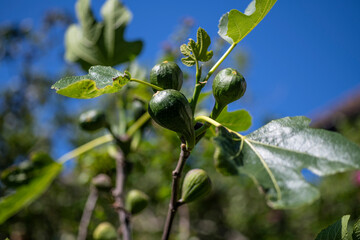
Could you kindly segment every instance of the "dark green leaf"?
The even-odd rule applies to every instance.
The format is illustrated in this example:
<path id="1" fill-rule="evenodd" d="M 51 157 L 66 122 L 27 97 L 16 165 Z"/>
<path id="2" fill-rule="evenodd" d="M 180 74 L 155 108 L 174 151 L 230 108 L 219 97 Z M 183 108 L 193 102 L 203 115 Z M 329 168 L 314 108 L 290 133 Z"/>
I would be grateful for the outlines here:
<path id="1" fill-rule="evenodd" d="M 289 118 L 285 118 L 273 121 L 245 137 L 241 158 L 243 165 L 237 167 L 239 171 L 250 176 L 255 182 L 261 186 L 267 195 L 269 205 L 275 208 L 292 208 L 311 203 L 319 197 L 319 191 L 305 180 L 300 172 L 306 168 L 320 176 L 324 176 L 356 169 L 360 169 L 360 147 L 344 138 L 340 134 L 319 129 L 314 129 L 309 127 L 310 120 L 305 117 L 297 117 Z M 218 136 L 233 142 L 236 147 L 241 138 L 233 139 L 235 137 L 224 134 L 224 131 L 218 131 Z M 225 141 L 221 139 L 215 142 L 220 147 L 219 141 Z"/>
<path id="2" fill-rule="evenodd" d="M 78 76 L 66 77 L 61 79 L 52 86 L 52 89 L 56 89 L 57 93 L 68 97 L 75 98 L 85 99 L 94 98 L 107 93 L 114 93 L 118 91 L 125 85 L 129 82 L 131 77 L 128 72 L 122 73 L 110 67 L 100 66 L 94 66 L 89 69 L 89 74 L 84 76 Z"/>
<path id="3" fill-rule="evenodd" d="M 27 184 L 20 187 L 16 189 L 16 192 L 8 196 L 4 197 L 0 199 L 0 225 L 4 222 L 10 217 L 17 213 L 23 208 L 28 205 L 36 199 L 43 193 L 44 193 L 49 186 L 62 169 L 62 165 L 53 161 L 45 166 L 36 169 L 35 174 Z M 35 155 L 36 161 L 39 162 L 41 156 L 45 158 L 43 162 L 48 161 L 49 157 L 43 154 L 41 155 Z"/>
<path id="4" fill-rule="evenodd" d="M 238 167 L 243 165 L 242 161 L 241 144 L 241 140 L 234 134 L 229 132 L 224 128 L 222 127 L 217 129 L 218 133 L 217 132 L 217 137 L 213 138 L 215 144 L 214 161 L 215 167 L 217 171 L 226 176 L 234 175 L 238 175 Z"/>
<path id="5" fill-rule="evenodd" d="M 333 224 L 322 230 L 317 236 L 315 240 L 347 240 L 348 238 L 348 232 L 347 228 L 348 226 L 348 222 L 350 218 L 350 215 L 345 215 L 339 220 Z"/>
<path id="6" fill-rule="evenodd" d="M 226 106 L 224 109 L 216 120 L 216 121 L 220 123 L 224 126 L 237 132 L 242 131 L 244 131 L 250 128 L 252 121 L 251 115 L 250 115 L 248 111 L 244 110 L 237 110 L 232 112 L 228 112 Z"/>
<path id="7" fill-rule="evenodd" d="M 196 43 L 193 39 L 189 39 L 189 43 L 187 45 L 185 44 L 181 45 L 180 50 L 182 54 L 187 57 L 181 59 L 183 63 L 187 66 L 190 66 L 195 65 L 196 61 L 200 61 L 205 62 L 209 61 L 211 59 L 213 55 L 213 51 L 208 51 L 208 49 L 211 43 L 211 40 L 209 36 L 204 29 L 200 28 L 199 28 L 197 32 L 197 41 Z"/>
<path id="8" fill-rule="evenodd" d="M 118 0 L 107 0 L 101 9 L 101 13 L 103 18 L 103 22 L 97 22 L 93 15 L 90 6 L 90 0 L 78 0 L 76 7 L 78 17 L 80 22 L 80 26 L 74 24 L 69 27 L 66 33 L 65 39 L 66 49 L 66 56 L 67 60 L 80 63 L 84 70 L 88 70 L 93 65 L 103 65 L 114 66 L 131 60 L 140 53 L 142 46 L 142 41 L 126 42 L 123 37 L 127 25 L 131 19 L 131 12 L 123 6 Z"/>
<path id="9" fill-rule="evenodd" d="M 234 9 L 227 13 L 222 16 L 219 23 L 219 29 L 218 34 L 225 40 L 231 44 L 235 43 L 239 43 L 245 36 L 253 30 L 256 26 L 267 14 L 276 2 L 278 0 L 253 0 L 246 9 L 244 14 L 239 11 Z"/>

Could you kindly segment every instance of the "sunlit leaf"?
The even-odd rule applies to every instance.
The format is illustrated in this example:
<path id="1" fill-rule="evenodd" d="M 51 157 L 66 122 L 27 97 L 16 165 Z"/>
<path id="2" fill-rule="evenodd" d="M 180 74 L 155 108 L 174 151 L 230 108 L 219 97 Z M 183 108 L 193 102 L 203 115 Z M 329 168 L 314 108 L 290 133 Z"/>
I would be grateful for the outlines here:
<path id="1" fill-rule="evenodd" d="M 226 141 L 233 149 L 230 157 L 237 157 L 237 161 L 233 163 L 237 167 L 239 172 L 249 175 L 256 183 L 260 185 L 266 194 L 270 206 L 274 208 L 292 208 L 311 203 L 319 197 L 319 191 L 304 179 L 301 172 L 305 168 L 320 176 L 324 176 L 356 169 L 360 169 L 360 147 L 339 134 L 321 129 L 315 129 L 309 127 L 310 120 L 305 117 L 289 117 L 273 121 L 245 137 L 242 150 L 240 150 L 241 137 L 234 137 L 234 134 L 222 127 L 218 131 L 218 136 L 213 140 L 218 147 L 222 147 L 221 142 Z"/>
<path id="2" fill-rule="evenodd" d="M 216 120 L 216 121 L 220 123 L 224 126 L 229 128 L 237 132 L 241 131 L 245 131 L 250 128 L 251 124 L 252 124 L 252 120 L 251 116 L 248 111 L 244 110 L 238 110 L 231 112 L 227 112 L 227 107 L 223 109 L 223 110 L 219 116 Z"/>
<path id="3" fill-rule="evenodd" d="M 227 13 L 222 16 L 219 23 L 219 29 L 218 34 L 225 40 L 231 44 L 235 43 L 239 43 L 245 36 L 253 30 L 256 26 L 267 14 L 276 2 L 278 0 L 253 0 L 248 6 L 244 13 L 234 9 Z"/>
<path id="4" fill-rule="evenodd" d="M 55 89 L 57 93 L 68 97 L 75 98 L 85 99 L 94 98 L 104 94 L 110 93 L 114 93 L 118 91 L 125 85 L 129 82 L 131 77 L 128 72 L 122 73 L 119 71 L 110 67 L 100 66 L 94 66 L 89 69 L 89 74 L 82 76 L 76 76 L 66 77 L 61 79 L 52 86 L 52 89 Z"/>

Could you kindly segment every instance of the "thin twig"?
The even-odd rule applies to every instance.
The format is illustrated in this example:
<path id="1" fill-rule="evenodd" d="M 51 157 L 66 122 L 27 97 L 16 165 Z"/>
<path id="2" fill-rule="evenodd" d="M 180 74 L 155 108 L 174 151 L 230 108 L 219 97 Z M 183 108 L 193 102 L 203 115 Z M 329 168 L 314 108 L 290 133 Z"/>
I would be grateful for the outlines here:
<path id="1" fill-rule="evenodd" d="M 123 151 L 119 148 L 115 159 L 116 163 L 116 186 L 114 190 L 113 189 L 113 194 L 115 201 L 114 205 L 117 212 L 119 216 L 120 225 L 123 238 L 121 239 L 126 240 L 130 240 L 132 239 L 131 235 L 130 218 L 129 213 L 128 215 L 126 211 L 124 211 L 125 206 L 124 201 L 124 187 L 126 175 L 125 172 L 125 168 L 126 164 L 125 157 Z"/>
<path id="2" fill-rule="evenodd" d="M 190 155 L 190 151 L 187 150 L 185 144 L 181 144 L 181 150 L 179 158 L 177 165 L 175 169 L 172 173 L 172 190 L 170 203 L 166 220 L 163 233 L 162 240 L 168 240 L 170 235 L 171 229 L 175 215 L 179 206 L 178 200 L 178 196 L 179 184 L 181 178 L 181 174 L 184 166 L 187 159 Z"/>
<path id="3" fill-rule="evenodd" d="M 82 217 L 80 222 L 78 235 L 77 240 L 86 240 L 87 236 L 88 225 L 89 225 L 91 218 L 93 212 L 98 198 L 98 191 L 96 187 L 95 186 L 91 186 L 90 188 L 90 192 L 86 203 L 84 209 Z"/>

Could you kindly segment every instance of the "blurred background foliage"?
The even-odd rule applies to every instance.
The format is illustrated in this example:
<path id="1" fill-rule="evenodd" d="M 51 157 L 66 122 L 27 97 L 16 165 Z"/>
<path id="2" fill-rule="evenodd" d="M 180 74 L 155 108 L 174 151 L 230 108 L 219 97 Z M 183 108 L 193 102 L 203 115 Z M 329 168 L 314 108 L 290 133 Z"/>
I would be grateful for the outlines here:
<path id="1" fill-rule="evenodd" d="M 63 53 L 56 56 L 61 64 L 52 74 L 46 69 L 38 69 L 38 61 L 52 54 L 53 45 L 62 44 L 65 29 L 74 21 L 74 17 L 64 12 L 52 12 L 47 14 L 40 29 L 36 29 L 28 22 L 0 25 L 0 64 L 16 64 L 19 72 L 12 73 L 13 77 L 5 83 L 0 92 L 0 170 L 3 176 L 0 188 L 1 197 L 11 193 L 14 187 L 5 181 L 5 169 L 16 168 L 21 172 L 31 153 L 41 151 L 57 155 L 67 149 L 78 146 L 98 136 L 104 135 L 104 130 L 91 134 L 82 132 L 77 125 L 77 119 L 80 113 L 91 108 L 101 108 L 105 111 L 115 131 L 119 131 L 123 123 L 130 124 L 137 114 L 133 111 L 134 95 L 139 99 L 146 100 L 151 97 L 152 91 L 133 84 L 118 93 L 81 103 L 74 100 L 58 96 L 50 89 L 51 84 L 64 74 L 81 73 L 80 66 L 64 62 Z M 313 239 L 320 230 L 346 214 L 350 214 L 355 218 L 360 216 L 360 172 L 345 173 L 322 179 L 315 178 L 313 182 L 321 189 L 321 198 L 312 205 L 297 209 L 284 211 L 273 210 L 267 206 L 264 198 L 250 179 L 246 177 L 225 177 L 215 171 L 213 164 L 213 145 L 211 140 L 205 138 L 192 154 L 185 168 L 185 173 L 191 168 L 201 168 L 207 171 L 213 182 L 213 190 L 207 198 L 181 207 L 173 229 L 173 239 L 185 240 L 190 239 L 227 239 L 231 240 L 250 239 Z M 100 173 L 107 173 L 114 182 L 115 164 L 112 155 L 112 145 L 108 144 L 87 153 L 74 160 L 54 182 L 46 193 L 39 199 L 0 226 L 0 240 L 10 236 L 10 240 L 47 239 L 76 240 L 78 226 L 89 191 L 91 179 Z M 128 157 L 130 164 L 125 190 L 138 189 L 149 195 L 150 201 L 148 209 L 132 218 L 134 239 L 160 239 L 170 194 L 171 173 L 178 157 L 180 143 L 175 134 L 149 123 L 142 130 L 142 142 Z M 178 62 L 184 72 L 186 82 L 183 90 L 191 88 L 193 84 L 192 73 L 180 63 L 179 45 L 186 43 L 194 23 L 191 18 L 185 18 L 163 46 L 158 62 L 165 60 Z M 340 132 L 360 145 L 360 113 L 349 114 L 342 112 L 341 117 L 334 121 L 333 115 L 327 115 L 313 125 Z M 118 227 L 118 219 L 112 207 L 113 198 L 110 192 L 102 192 L 94 212 L 89 228 L 89 239 L 92 239 L 92 232 L 100 222 L 107 221 Z M 233 56 L 232 62 L 241 71 L 245 71 L 249 64 L 249 54 L 238 50 Z M 133 62 L 128 62 L 118 67 L 136 70 L 138 78 L 147 79 L 149 66 L 140 66 Z M 213 39 L 212 47 L 215 61 L 223 51 L 225 44 L 221 39 Z M 201 104 L 208 109 L 210 100 L 206 99 Z M 244 99 L 244 105 L 251 103 L 251 96 Z M 332 119 L 332 126 L 324 123 L 326 118 Z M 204 65 L 204 70 L 215 63 L 210 61 Z M 125 118 L 119 109 L 127 109 Z M 14 180 L 26 185 L 22 178 Z M 263 122 L 273 119 L 271 115 Z M 341 111 L 338 107 L 333 113 Z"/>

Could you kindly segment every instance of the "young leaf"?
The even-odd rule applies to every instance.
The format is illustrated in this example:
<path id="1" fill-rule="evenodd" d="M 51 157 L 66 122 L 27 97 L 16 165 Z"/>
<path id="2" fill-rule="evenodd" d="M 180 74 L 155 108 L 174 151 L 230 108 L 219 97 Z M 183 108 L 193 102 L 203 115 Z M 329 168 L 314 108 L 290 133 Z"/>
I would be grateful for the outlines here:
<path id="1" fill-rule="evenodd" d="M 197 40 L 196 44 L 193 39 L 189 39 L 189 43 L 187 45 L 185 44 L 181 45 L 180 50 L 182 54 L 187 57 L 181 59 L 183 63 L 187 66 L 191 66 L 195 65 L 196 61 L 200 61 L 205 62 L 209 61 L 212 57 L 213 55 L 213 51 L 208 51 L 208 49 L 211 43 L 211 40 L 209 36 L 205 30 L 201 28 L 199 28 L 197 32 Z"/>
<path id="2" fill-rule="evenodd" d="M 339 220 L 333 224 L 322 230 L 317 236 L 315 240 L 348 240 L 348 232 L 347 228 L 348 226 L 348 222 L 350 218 L 350 215 L 345 215 Z"/>
<path id="3" fill-rule="evenodd" d="M 56 82 L 51 88 L 56 90 L 57 93 L 68 97 L 75 98 L 85 99 L 94 98 L 104 94 L 110 93 L 114 93 L 118 91 L 131 80 L 131 76 L 129 72 L 122 73 L 117 70 L 110 67 L 100 66 L 94 66 L 89 69 L 89 74 L 82 76 L 77 76 L 65 77 Z"/>
<path id="4" fill-rule="evenodd" d="M 223 110 L 219 116 L 216 120 L 218 122 L 222 125 L 237 132 L 242 131 L 244 131 L 250 128 L 252 120 L 251 116 L 248 111 L 244 110 L 238 110 L 231 112 L 227 112 L 227 107 L 223 109 Z"/>
<path id="5" fill-rule="evenodd" d="M 219 29 L 218 34 L 225 40 L 231 44 L 236 44 L 240 42 L 246 35 L 252 31 L 259 22 L 263 19 L 273 6 L 277 0 L 253 0 L 248 6 L 244 13 L 234 9 L 227 13 L 222 16 L 219 22 Z"/>
<path id="6" fill-rule="evenodd" d="M 248 175 L 252 177 L 256 183 L 262 187 L 267 195 L 268 201 L 270 206 L 278 209 L 298 207 L 312 202 L 319 197 L 319 191 L 307 182 L 306 182 L 301 173 L 302 169 L 306 168 L 320 176 L 324 176 L 360 168 L 360 147 L 339 134 L 321 129 L 314 129 L 309 127 L 310 120 L 305 117 L 285 117 L 271 122 L 245 137 L 242 150 L 240 156 L 238 153 L 240 137 L 236 139 L 233 134 L 229 132 L 224 128 L 218 130 L 218 136 L 213 140 L 218 147 L 222 147 L 224 141 L 233 148 L 232 152 L 236 153 L 237 160 L 235 164 L 240 172 Z M 229 150 L 230 157 L 236 157 Z"/>
<path id="7" fill-rule="evenodd" d="M 15 214 L 35 200 L 43 193 L 44 193 L 49 186 L 62 169 L 62 165 L 53 161 L 36 170 L 36 175 L 32 177 L 29 183 L 20 187 L 16 189 L 16 192 L 8 196 L 4 197 L 0 199 L 0 224 L 4 223 L 7 219 Z M 41 155 L 35 155 L 39 161 L 39 157 L 43 157 L 46 162 L 49 156 L 43 154 Z"/>
<path id="8" fill-rule="evenodd" d="M 101 10 L 101 12 L 104 22 L 97 22 L 93 15 L 90 6 L 90 0 L 77 0 L 76 9 L 80 24 L 80 26 L 74 24 L 69 27 L 65 36 L 66 53 L 65 55 L 67 60 L 79 63 L 85 71 L 94 65 L 101 65 L 114 66 L 131 60 L 140 53 L 142 46 L 142 41 L 126 42 L 123 37 L 127 25 L 131 18 L 131 12 L 126 8 L 117 0 L 107 0 Z"/>

